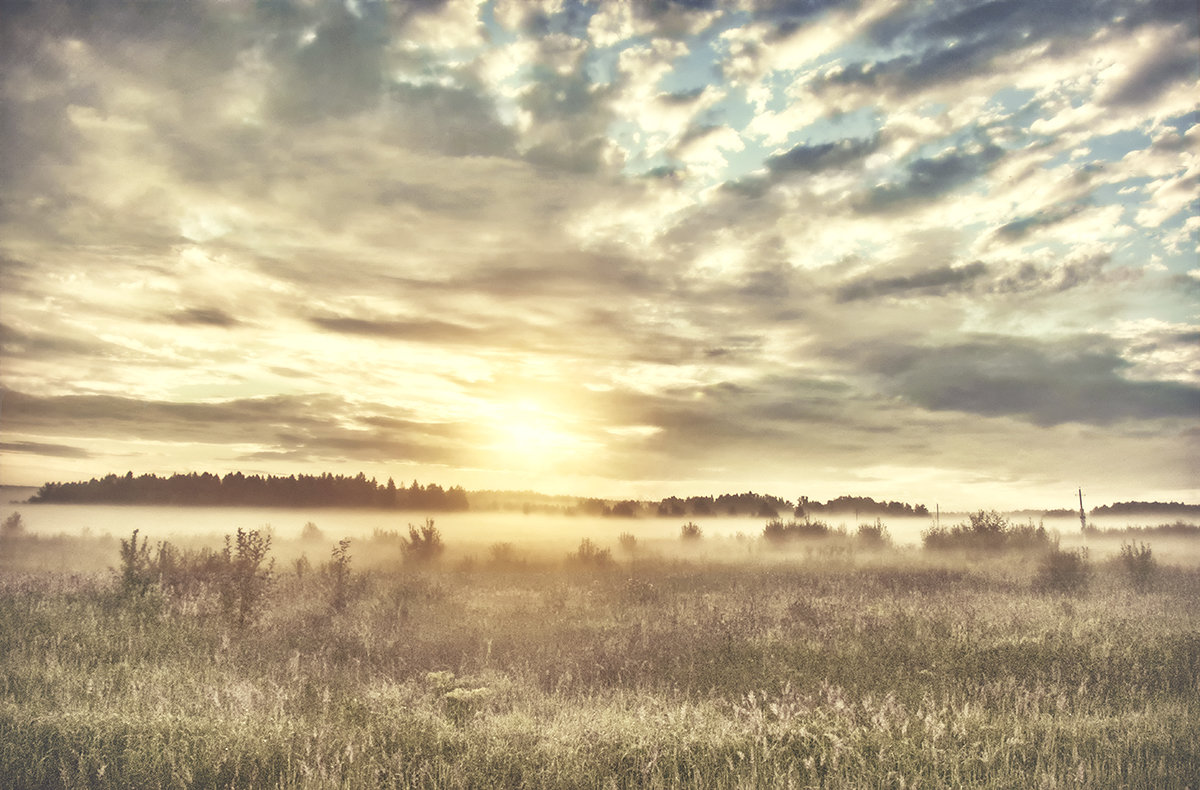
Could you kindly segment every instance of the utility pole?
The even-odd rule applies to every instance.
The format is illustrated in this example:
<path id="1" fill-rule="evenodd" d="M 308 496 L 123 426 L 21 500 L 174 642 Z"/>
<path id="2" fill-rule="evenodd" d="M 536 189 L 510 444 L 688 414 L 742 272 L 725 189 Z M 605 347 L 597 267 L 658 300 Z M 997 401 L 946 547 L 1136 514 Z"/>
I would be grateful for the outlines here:
<path id="1" fill-rule="evenodd" d="M 1081 524 L 1081 532 L 1086 532 L 1087 525 L 1086 520 L 1086 514 L 1084 510 L 1081 487 L 1078 492 L 1079 494 L 1079 501 L 1080 505 L 1079 516 Z"/>

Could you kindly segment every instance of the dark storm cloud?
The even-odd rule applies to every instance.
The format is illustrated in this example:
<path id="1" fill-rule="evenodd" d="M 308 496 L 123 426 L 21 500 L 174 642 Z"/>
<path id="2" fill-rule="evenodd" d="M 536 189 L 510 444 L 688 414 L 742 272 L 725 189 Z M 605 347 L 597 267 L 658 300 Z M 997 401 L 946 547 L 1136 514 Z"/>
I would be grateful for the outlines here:
<path id="1" fill-rule="evenodd" d="M 1002 337 L 985 337 L 970 341 L 940 346 L 897 346 L 881 341 L 865 351 L 842 350 L 848 354 L 858 354 L 866 368 L 884 377 L 886 389 L 927 409 L 956 411 L 987 416 L 1011 416 L 1044 426 L 1073 422 L 1103 426 L 1126 420 L 1150 420 L 1164 418 L 1193 418 L 1200 414 L 1200 387 L 1172 381 L 1138 381 L 1124 375 L 1131 365 L 1116 352 L 1089 338 L 1071 342 L 1045 343 Z"/>
<path id="2" fill-rule="evenodd" d="M 917 292 L 922 295 L 937 294 L 959 291 L 987 273 L 987 266 L 980 261 L 960 266 L 941 266 L 906 275 L 889 277 L 869 276 L 858 278 L 839 287 L 836 293 L 837 302 L 848 302 Z"/>
<path id="3" fill-rule="evenodd" d="M 92 454 L 82 448 L 67 445 L 32 442 L 0 442 L 0 452 L 9 452 L 54 457 L 78 459 L 84 459 L 93 458 Z"/>

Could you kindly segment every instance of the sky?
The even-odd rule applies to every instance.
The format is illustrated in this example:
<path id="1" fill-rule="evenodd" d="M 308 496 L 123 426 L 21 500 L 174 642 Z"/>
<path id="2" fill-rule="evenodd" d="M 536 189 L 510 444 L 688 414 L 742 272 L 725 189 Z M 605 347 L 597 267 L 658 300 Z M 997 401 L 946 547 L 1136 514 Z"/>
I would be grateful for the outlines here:
<path id="1" fill-rule="evenodd" d="M 1200 501 L 1200 20 L 1194 0 L 919 2 L 836 0 L 703 2 L 199 0 L 195 2 L 0 0 L 0 483 L 30 485 L 117 473 L 334 473 L 467 487 L 620 498 L 758 491 L 793 499 L 861 495 L 956 508 L 1071 507 L 1080 487 L 1091 504 L 1129 500 Z"/>

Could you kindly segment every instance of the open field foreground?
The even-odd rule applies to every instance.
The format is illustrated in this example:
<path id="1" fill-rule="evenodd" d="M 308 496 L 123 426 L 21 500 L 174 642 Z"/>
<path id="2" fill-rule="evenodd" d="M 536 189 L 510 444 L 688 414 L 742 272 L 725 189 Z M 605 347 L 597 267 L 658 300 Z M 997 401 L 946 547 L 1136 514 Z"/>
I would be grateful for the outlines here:
<path id="1" fill-rule="evenodd" d="M 0 558 L 0 777 L 7 788 L 676 787 L 714 788 L 1195 787 L 1200 773 L 1200 570 L 1163 556 L 1141 566 L 1094 550 L 1072 592 L 1055 591 L 1055 575 L 1081 570 L 1051 566 L 1044 551 L 941 552 L 860 545 L 849 539 L 774 550 L 762 540 L 693 540 L 706 551 L 612 542 L 613 553 L 587 542 L 570 558 L 526 555 L 519 544 L 483 547 L 470 558 L 387 534 L 349 544 L 270 542 L 247 532 L 226 553 L 88 538 L 11 538 Z M 77 567 L 94 568 L 99 550 L 116 572 L 77 572 L 67 560 L 45 562 L 51 551 L 86 556 Z M 40 556 L 41 570 L 20 558 Z"/>

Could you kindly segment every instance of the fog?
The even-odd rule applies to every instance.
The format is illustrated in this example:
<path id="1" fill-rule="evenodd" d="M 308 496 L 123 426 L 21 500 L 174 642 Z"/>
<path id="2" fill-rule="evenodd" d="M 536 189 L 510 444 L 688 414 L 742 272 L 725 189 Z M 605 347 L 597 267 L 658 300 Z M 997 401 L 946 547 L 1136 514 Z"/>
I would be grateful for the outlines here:
<path id="1" fill-rule="evenodd" d="M 371 537 L 376 530 L 406 532 L 409 524 L 420 526 L 432 517 L 446 544 L 455 554 L 483 549 L 497 542 L 508 542 L 523 550 L 567 551 L 574 548 L 586 537 L 602 547 L 616 548 L 618 535 L 629 532 L 643 545 L 679 543 L 680 525 L 693 520 L 702 530 L 704 539 L 694 549 L 698 551 L 706 544 L 719 555 L 739 538 L 744 542 L 761 537 L 766 519 L 751 517 L 622 518 L 510 512 L 465 512 L 443 513 L 405 512 L 364 509 L 313 508 L 178 507 L 166 506 L 29 504 L 21 501 L 34 490 L 9 489 L 0 510 L 0 519 L 20 511 L 27 534 L 38 536 L 79 535 L 124 537 L 136 529 L 151 540 L 178 539 L 207 542 L 242 529 L 268 530 L 281 541 L 298 539 L 306 522 L 315 523 L 328 543 L 347 536 L 353 540 Z M 920 546 L 922 532 L 934 524 L 935 516 L 915 518 L 882 518 L 895 546 Z M 1084 543 L 1077 517 L 1031 519 L 1061 536 L 1064 546 Z M 1158 525 L 1176 520 L 1160 515 L 1134 519 L 1124 515 L 1105 518 L 1089 518 L 1089 525 L 1102 529 Z M 858 523 L 874 523 L 875 518 L 823 514 L 822 519 L 835 529 L 841 527 L 853 534 Z M 939 522 L 946 527 L 967 520 L 964 513 L 941 513 Z M 1088 536 L 1086 543 L 1104 545 L 1104 537 Z M 1012 523 L 1028 523 L 1029 516 L 1015 515 Z"/>

